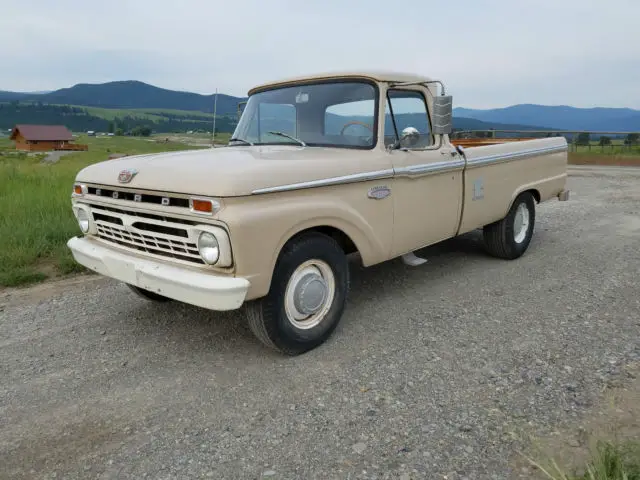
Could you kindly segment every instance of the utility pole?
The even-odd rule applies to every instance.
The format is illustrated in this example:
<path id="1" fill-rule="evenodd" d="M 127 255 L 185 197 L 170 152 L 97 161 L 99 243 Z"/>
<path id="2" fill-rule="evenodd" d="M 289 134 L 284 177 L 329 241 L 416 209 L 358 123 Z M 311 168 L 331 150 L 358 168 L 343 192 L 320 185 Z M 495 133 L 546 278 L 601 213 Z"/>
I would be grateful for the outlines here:
<path id="1" fill-rule="evenodd" d="M 215 131 L 216 123 L 217 103 L 218 90 L 216 87 L 214 101 L 213 121 L 212 142 L 212 149 L 215 145 Z"/>

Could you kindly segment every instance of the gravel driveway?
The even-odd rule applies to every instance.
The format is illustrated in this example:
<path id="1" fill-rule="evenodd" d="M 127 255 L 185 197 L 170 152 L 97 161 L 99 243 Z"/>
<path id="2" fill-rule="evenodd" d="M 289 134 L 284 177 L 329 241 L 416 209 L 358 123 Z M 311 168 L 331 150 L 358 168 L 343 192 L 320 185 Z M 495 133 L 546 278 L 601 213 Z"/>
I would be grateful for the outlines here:
<path id="1" fill-rule="evenodd" d="M 353 286 L 347 312 L 339 328 L 325 345 L 301 357 L 287 358 L 260 347 L 237 313 L 217 314 L 180 304 L 160 305 L 143 301 L 118 282 L 92 276 L 0 295 L 0 474 L 5 478 L 276 478 L 299 479 L 394 478 L 501 479 L 527 475 L 513 461 L 527 434 L 544 434 L 573 423 L 597 404 L 603 388 L 626 382 L 625 365 L 640 359 L 640 170 L 572 169 L 569 185 L 574 194 L 570 202 L 552 202 L 539 206 L 535 235 L 528 253 L 518 261 L 501 261 L 485 256 L 476 232 L 424 250 L 429 263 L 413 269 L 396 260 L 364 270 L 353 265 Z"/>

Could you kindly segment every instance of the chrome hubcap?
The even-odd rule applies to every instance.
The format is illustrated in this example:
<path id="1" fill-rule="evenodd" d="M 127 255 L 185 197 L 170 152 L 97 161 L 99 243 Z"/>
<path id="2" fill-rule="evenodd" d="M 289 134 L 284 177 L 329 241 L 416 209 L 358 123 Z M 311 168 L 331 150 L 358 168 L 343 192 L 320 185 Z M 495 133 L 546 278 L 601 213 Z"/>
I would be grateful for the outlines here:
<path id="1" fill-rule="evenodd" d="M 518 207 L 515 214 L 514 221 L 514 239 L 517 244 L 522 243 L 525 239 L 528 231 L 530 220 L 530 216 L 529 211 L 524 203 L 521 203 Z"/>
<path id="2" fill-rule="evenodd" d="M 335 292 L 335 278 L 331 269 L 326 263 L 319 260 L 310 260 L 300 265 L 294 272 L 288 282 L 285 293 L 285 312 L 289 321 L 297 328 L 306 329 L 315 327 L 323 320 L 331 306 Z"/>

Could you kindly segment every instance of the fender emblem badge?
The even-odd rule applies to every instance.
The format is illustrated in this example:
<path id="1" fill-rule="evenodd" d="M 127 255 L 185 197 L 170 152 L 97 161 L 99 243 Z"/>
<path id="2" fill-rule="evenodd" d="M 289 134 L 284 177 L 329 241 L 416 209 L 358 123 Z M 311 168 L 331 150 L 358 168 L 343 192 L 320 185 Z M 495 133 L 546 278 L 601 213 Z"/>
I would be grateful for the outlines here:
<path id="1" fill-rule="evenodd" d="M 379 200 L 379 199 L 383 199 L 387 197 L 391 194 L 391 189 L 386 186 L 377 186 L 369 189 L 368 194 L 367 194 L 369 198 Z"/>

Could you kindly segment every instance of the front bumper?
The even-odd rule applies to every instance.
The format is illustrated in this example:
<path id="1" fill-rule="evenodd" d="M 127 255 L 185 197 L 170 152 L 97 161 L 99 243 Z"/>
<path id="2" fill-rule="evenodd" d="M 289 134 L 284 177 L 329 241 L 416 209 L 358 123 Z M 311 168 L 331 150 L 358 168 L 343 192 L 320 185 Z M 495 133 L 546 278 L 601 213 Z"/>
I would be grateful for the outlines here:
<path id="1" fill-rule="evenodd" d="M 134 254 L 126 254 L 107 247 L 95 240 L 85 237 L 73 237 L 67 243 L 76 261 L 84 266 L 101 274 L 182 302 L 213 310 L 231 310 L 239 308 L 243 303 L 250 285 L 249 281 L 243 278 L 229 277 L 195 271 L 189 269 L 139 257 Z"/>

